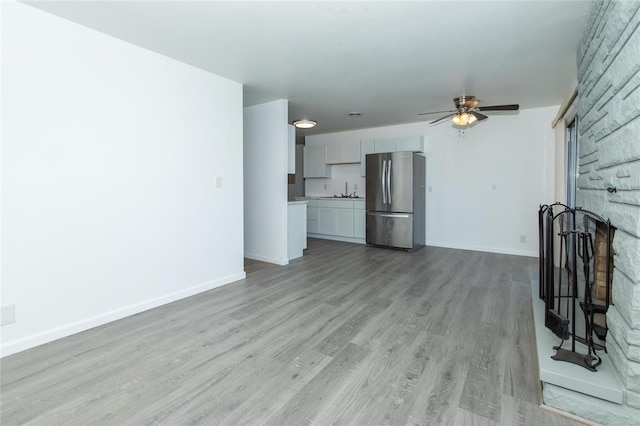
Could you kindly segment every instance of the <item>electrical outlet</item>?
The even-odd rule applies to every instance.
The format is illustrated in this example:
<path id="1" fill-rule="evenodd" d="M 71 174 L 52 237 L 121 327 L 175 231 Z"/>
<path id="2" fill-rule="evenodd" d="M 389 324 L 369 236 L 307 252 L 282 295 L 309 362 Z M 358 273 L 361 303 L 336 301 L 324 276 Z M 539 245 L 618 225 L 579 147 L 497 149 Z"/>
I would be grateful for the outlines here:
<path id="1" fill-rule="evenodd" d="M 497 185 L 495 184 L 492 185 L 492 190 L 497 190 Z"/>
<path id="2" fill-rule="evenodd" d="M 520 243 L 525 244 L 526 242 L 526 237 L 525 235 L 521 235 L 520 238 Z"/>
<path id="3" fill-rule="evenodd" d="M 324 188 L 326 191 L 327 187 L 327 184 L 324 184 Z"/>
<path id="4" fill-rule="evenodd" d="M 433 190 L 432 186 L 428 186 L 428 192 L 431 193 L 433 192 Z"/>
<path id="5" fill-rule="evenodd" d="M 15 321 L 15 304 L 11 304 L 13 305 L 7 305 L 0 308 L 1 313 L 0 318 L 0 326 L 2 326 L 16 322 Z"/>
<path id="6" fill-rule="evenodd" d="M 354 190 L 357 190 L 358 189 L 358 185 L 356 184 L 354 184 Z"/>

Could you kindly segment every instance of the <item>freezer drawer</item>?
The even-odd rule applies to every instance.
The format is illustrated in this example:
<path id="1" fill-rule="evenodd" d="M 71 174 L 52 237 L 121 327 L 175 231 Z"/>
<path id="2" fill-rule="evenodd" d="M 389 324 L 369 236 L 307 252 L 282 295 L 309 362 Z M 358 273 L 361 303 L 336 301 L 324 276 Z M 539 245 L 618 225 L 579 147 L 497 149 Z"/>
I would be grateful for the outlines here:
<path id="1" fill-rule="evenodd" d="M 395 213 L 373 212 L 367 212 L 366 225 L 366 243 L 370 244 L 409 249 L 413 249 L 413 214 L 409 213 Z"/>

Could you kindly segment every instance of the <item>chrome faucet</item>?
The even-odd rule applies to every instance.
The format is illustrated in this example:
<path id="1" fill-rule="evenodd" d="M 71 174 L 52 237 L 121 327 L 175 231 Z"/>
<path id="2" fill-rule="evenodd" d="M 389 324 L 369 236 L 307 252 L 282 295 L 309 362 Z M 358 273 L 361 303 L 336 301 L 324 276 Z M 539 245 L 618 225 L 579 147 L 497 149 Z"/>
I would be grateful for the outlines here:
<path id="1" fill-rule="evenodd" d="M 349 192 L 348 191 L 348 182 L 345 182 L 345 196 L 348 196 Z"/>

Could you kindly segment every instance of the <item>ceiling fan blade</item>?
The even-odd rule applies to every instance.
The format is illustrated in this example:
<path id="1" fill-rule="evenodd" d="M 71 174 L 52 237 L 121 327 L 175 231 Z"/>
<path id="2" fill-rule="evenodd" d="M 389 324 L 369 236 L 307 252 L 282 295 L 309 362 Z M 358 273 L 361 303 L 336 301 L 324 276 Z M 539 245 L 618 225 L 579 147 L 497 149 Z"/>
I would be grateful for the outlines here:
<path id="1" fill-rule="evenodd" d="M 444 120 L 453 115 L 453 112 L 452 112 L 431 122 L 428 124 L 436 124 Z"/>
<path id="2" fill-rule="evenodd" d="M 420 116 L 423 115 L 426 115 L 438 113 L 452 113 L 457 112 L 454 110 L 451 110 L 447 111 L 441 111 L 429 112 L 417 114 Z"/>
<path id="3" fill-rule="evenodd" d="M 474 111 L 472 111 L 469 113 L 473 115 L 478 119 L 476 120 L 480 121 L 484 120 L 488 118 L 488 116 L 479 113 Z"/>
<path id="4" fill-rule="evenodd" d="M 520 109 L 518 104 L 512 104 L 511 105 L 507 105 L 485 106 L 481 106 L 474 108 L 480 111 L 507 111 L 516 110 Z"/>

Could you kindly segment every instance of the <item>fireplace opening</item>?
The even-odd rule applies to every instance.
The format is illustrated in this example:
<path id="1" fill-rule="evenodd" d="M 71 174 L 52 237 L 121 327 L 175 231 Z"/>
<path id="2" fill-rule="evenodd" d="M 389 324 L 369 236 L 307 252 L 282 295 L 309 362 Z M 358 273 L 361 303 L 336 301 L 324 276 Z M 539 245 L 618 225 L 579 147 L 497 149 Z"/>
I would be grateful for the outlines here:
<path id="1" fill-rule="evenodd" d="M 612 243 L 615 229 L 609 221 L 592 212 L 579 208 L 572 208 L 560 203 L 540 206 L 539 213 L 540 263 L 539 297 L 545 302 L 545 326 L 553 332 L 560 340 L 558 345 L 554 346 L 555 354 L 551 359 L 574 363 L 594 372 L 602 361 L 597 351 L 606 351 L 606 338 L 607 334 L 606 313 L 612 301 L 613 255 Z"/>

